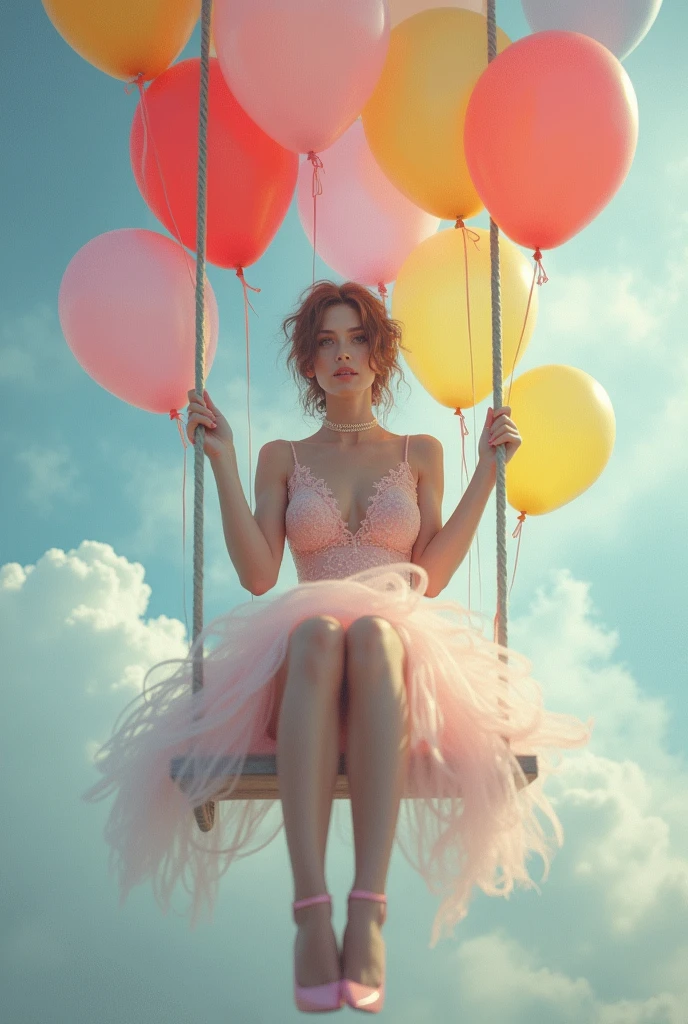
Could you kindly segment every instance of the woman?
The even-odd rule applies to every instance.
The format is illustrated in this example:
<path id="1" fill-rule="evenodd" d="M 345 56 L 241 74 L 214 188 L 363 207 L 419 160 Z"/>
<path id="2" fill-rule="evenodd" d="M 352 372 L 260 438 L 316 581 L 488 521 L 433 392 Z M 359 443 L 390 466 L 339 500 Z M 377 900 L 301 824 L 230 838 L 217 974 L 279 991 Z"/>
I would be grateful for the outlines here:
<path id="1" fill-rule="evenodd" d="M 185 797 L 168 777 L 171 756 L 201 753 L 234 757 L 239 772 L 246 752 L 273 749 L 277 756 L 282 814 L 294 878 L 295 1000 L 302 1010 L 338 1009 L 345 1004 L 376 1013 L 384 1004 L 384 892 L 393 841 L 444 899 L 435 920 L 432 945 L 464 916 L 472 887 L 507 896 L 516 881 L 532 886 L 524 861 L 537 851 L 548 868 L 548 844 L 534 811 L 545 811 L 561 843 L 560 825 L 541 787 L 547 764 L 544 748 L 583 746 L 589 731 L 577 719 L 545 711 L 526 659 L 510 650 L 506 666 L 499 646 L 483 636 L 457 601 L 430 602 L 446 587 L 468 551 L 495 481 L 495 447 L 504 444 L 508 462 L 522 443 L 508 407 L 489 412 L 479 443 L 478 466 L 455 512 L 442 526 L 443 462 L 441 442 L 429 435 L 397 436 L 378 423 L 372 408 L 391 401 L 389 382 L 399 371 L 400 329 L 377 298 L 360 285 L 322 282 L 310 289 L 295 314 L 284 321 L 291 368 L 307 412 L 326 414 L 318 431 L 299 442 L 275 440 L 261 448 L 255 480 L 256 510 L 252 515 L 241 488 L 230 425 L 209 396 L 189 392 L 188 438 L 193 442 L 197 425 L 206 427 L 204 446 L 216 479 L 228 552 L 243 586 L 254 595 L 265 595 L 276 583 L 287 538 L 300 583 L 275 599 L 241 605 L 208 625 L 176 672 L 146 693 L 103 749 L 98 766 L 105 778 L 86 795 L 90 800 L 119 789 L 106 832 L 119 868 L 123 899 L 131 886 L 149 876 L 164 908 L 178 879 L 190 877 L 194 921 L 203 902 L 212 906 L 220 876 L 235 856 L 246 854 L 272 803 L 239 801 L 223 802 L 216 832 L 197 837 L 189 807 L 213 796 L 211 768 Z M 355 876 L 341 954 L 330 921 L 331 902 L 325 879 L 325 853 L 340 749 L 346 751 L 355 846 Z M 517 785 L 517 751 L 540 754 L 540 778 L 526 789 Z M 192 652 L 215 637 L 219 641 L 204 660 L 204 688 L 190 700 Z M 400 802 L 411 776 L 418 798 Z"/>

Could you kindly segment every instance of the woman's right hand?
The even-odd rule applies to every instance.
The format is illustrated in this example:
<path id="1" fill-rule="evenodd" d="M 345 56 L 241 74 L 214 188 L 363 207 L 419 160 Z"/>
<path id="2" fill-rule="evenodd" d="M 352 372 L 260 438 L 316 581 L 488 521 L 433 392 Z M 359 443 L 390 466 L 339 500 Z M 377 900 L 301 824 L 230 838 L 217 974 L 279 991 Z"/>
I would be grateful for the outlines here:
<path id="1" fill-rule="evenodd" d="M 207 391 L 204 391 L 204 399 L 200 398 L 194 390 L 188 390 L 189 399 L 188 412 L 187 434 L 190 444 L 194 444 L 195 431 L 198 424 L 203 424 L 205 428 L 204 452 L 209 458 L 213 459 L 233 450 L 233 432 L 228 422 L 220 411 L 213 403 Z"/>

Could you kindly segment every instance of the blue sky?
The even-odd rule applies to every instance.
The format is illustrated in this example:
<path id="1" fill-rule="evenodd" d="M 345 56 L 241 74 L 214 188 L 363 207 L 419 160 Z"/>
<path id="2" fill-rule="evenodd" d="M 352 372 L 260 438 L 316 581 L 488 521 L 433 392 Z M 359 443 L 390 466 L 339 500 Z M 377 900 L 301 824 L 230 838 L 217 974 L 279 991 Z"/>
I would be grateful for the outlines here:
<path id="1" fill-rule="evenodd" d="M 182 450 L 175 424 L 122 403 L 87 377 L 64 342 L 57 315 L 59 281 L 74 253 L 93 236 L 119 227 L 162 230 L 140 198 L 129 165 L 128 136 L 137 97 L 78 57 L 55 32 L 40 3 L 17 5 L 3 19 L 1 189 L 6 258 L 0 284 L 0 362 L 5 430 L 2 464 L 3 531 L 0 540 L 0 627 L 6 672 L 1 713 L 4 829 L 0 841 L 0 986 L 11 1023 L 103 1021 L 239 1020 L 248 1024 L 298 1019 L 291 1001 L 291 878 L 283 833 L 266 850 L 234 865 L 224 880 L 214 922 L 191 933 L 182 917 L 161 916 L 148 889 L 140 887 L 120 910 L 101 833 L 108 807 L 83 805 L 78 796 L 96 777 L 90 760 L 151 663 L 186 651 L 182 581 Z M 389 1012 L 398 1024 L 452 1021 L 567 1024 L 684 1024 L 688 1016 L 688 793 L 684 738 L 688 722 L 685 626 L 688 370 L 685 335 L 688 264 L 688 149 L 683 41 L 688 33 L 688 10 L 667 0 L 649 35 L 625 63 L 640 103 L 640 136 L 634 164 L 620 192 L 587 230 L 544 259 L 550 281 L 541 291 L 538 325 L 519 370 L 554 361 L 580 367 L 600 381 L 611 397 L 617 420 L 617 445 L 602 478 L 574 504 L 526 523 L 510 612 L 510 643 L 531 658 L 549 707 L 597 720 L 590 749 L 570 756 L 550 788 L 567 836 L 542 893 L 518 892 L 508 903 L 477 894 L 454 940 L 426 949 L 436 901 L 395 849 L 388 884 Z M 271 248 L 245 275 L 262 293 L 252 298 L 252 450 L 274 437 L 299 438 L 311 433 L 279 357 L 279 324 L 310 280 L 311 255 L 294 203 Z M 248 482 L 242 292 L 234 275 L 213 267 L 208 272 L 220 306 L 220 341 L 207 388 L 235 429 L 242 471 Z M 411 398 L 402 389 L 389 429 L 439 436 L 446 456 L 445 519 L 460 499 L 458 420 L 433 402 L 407 370 Z M 245 599 L 225 549 L 212 474 L 206 474 L 206 621 Z M 327 856 L 338 931 L 354 863 L 347 804 L 337 807 Z M 494 611 L 494 530 L 492 501 L 480 527 L 483 611 Z M 513 40 L 528 32 L 519 2 L 502 0 L 497 20 Z M 444 594 L 467 601 L 467 562 Z M 293 585 L 296 571 L 287 552 L 278 587 Z M 191 521 L 186 562 L 188 611 L 191 616 Z M 183 56 L 198 54 L 198 32 Z M 321 263 L 317 276 L 335 276 Z"/>

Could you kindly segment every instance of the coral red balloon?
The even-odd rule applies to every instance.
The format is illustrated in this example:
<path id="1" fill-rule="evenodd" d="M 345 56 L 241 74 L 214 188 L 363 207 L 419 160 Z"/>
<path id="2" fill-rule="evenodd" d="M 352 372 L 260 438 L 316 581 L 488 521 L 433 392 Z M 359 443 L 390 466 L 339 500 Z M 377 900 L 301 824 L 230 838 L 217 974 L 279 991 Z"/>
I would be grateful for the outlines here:
<path id="1" fill-rule="evenodd" d="M 580 231 L 604 208 L 622 184 L 631 165 L 638 137 L 638 107 L 630 79 L 618 59 L 598 42 L 582 34 L 560 31 L 546 31 L 523 38 L 501 52 L 481 75 L 470 98 L 465 121 L 464 144 L 469 173 L 483 203 L 504 233 L 518 244 L 547 250 L 563 243 Z"/>
<path id="2" fill-rule="evenodd" d="M 298 172 L 298 156 L 279 145 L 249 118 L 229 90 L 216 59 L 210 59 L 207 180 L 207 261 L 226 268 L 246 267 L 258 260 L 268 247 L 284 219 L 294 193 Z M 175 222 L 184 245 L 196 251 L 198 129 L 200 82 L 200 60 L 192 59 L 178 63 L 159 76 L 144 93 L 149 127 L 144 166 L 144 127 L 140 102 L 133 120 L 130 138 L 130 157 L 135 180 L 150 210 L 176 238 Z"/>

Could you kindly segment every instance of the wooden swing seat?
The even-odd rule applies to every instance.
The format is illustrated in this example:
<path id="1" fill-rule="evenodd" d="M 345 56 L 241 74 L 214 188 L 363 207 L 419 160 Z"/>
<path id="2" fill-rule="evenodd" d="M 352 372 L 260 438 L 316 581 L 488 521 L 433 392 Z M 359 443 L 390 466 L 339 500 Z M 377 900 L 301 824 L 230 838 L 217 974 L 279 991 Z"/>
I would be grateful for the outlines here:
<path id="1" fill-rule="evenodd" d="M 279 800 L 276 754 L 248 754 L 239 780 L 232 790 L 236 776 L 227 773 L 229 759 L 224 763 L 221 758 L 216 767 L 217 789 L 212 800 Z M 176 757 L 171 762 L 170 776 L 184 791 L 194 779 L 196 765 L 202 765 L 204 758 L 198 757 L 189 761 L 182 757 Z M 517 757 L 523 776 L 515 772 L 517 788 L 524 788 L 538 777 L 537 757 L 533 755 L 521 755 Z M 350 797 L 345 753 L 340 753 L 338 772 L 334 795 L 334 799 L 346 799 Z M 404 799 L 418 798 L 419 794 L 414 792 L 410 781 L 415 773 L 409 771 L 409 784 L 402 795 Z M 421 752 L 409 754 L 412 761 L 420 759 L 429 762 L 429 754 Z M 432 794 L 438 797 L 442 794 Z"/>

